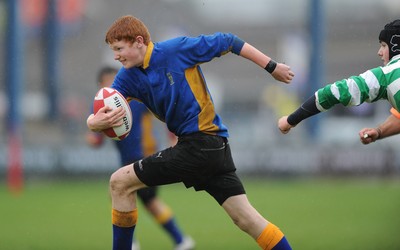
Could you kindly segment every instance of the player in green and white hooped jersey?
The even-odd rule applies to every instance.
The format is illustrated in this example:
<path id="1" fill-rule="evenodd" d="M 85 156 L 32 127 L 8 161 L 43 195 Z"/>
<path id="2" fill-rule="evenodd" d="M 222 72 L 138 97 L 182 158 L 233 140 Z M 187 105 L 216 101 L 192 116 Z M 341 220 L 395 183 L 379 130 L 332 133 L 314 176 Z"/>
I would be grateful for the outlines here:
<path id="1" fill-rule="evenodd" d="M 382 59 L 384 66 L 371 69 L 357 76 L 353 76 L 347 79 L 340 80 L 326 86 L 316 91 L 314 95 L 310 97 L 294 112 L 288 116 L 284 116 L 279 119 L 278 126 L 281 132 L 285 134 L 303 120 L 324 111 L 328 110 L 339 103 L 347 107 L 352 106 L 357 106 L 365 102 L 371 103 L 385 98 L 392 106 L 394 110 L 400 111 L 400 18 L 385 25 L 379 36 L 380 47 L 378 51 L 378 56 Z M 389 136 L 400 132 L 400 119 L 392 115 L 382 124 L 376 128 L 367 128 L 363 129 L 359 132 L 361 143 L 367 144 L 381 138 Z"/>

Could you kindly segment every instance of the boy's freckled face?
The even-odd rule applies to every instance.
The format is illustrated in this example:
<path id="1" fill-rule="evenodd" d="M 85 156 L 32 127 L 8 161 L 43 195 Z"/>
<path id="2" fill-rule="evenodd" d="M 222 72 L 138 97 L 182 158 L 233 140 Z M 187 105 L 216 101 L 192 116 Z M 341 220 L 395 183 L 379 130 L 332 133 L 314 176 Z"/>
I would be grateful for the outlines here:
<path id="1" fill-rule="evenodd" d="M 143 63 L 143 56 L 140 49 L 142 47 L 136 42 L 132 43 L 127 41 L 122 40 L 120 41 L 116 41 L 112 43 L 108 46 L 113 50 L 114 55 L 114 59 L 118 61 L 122 64 L 124 68 L 129 69 L 129 68 L 141 66 Z"/>

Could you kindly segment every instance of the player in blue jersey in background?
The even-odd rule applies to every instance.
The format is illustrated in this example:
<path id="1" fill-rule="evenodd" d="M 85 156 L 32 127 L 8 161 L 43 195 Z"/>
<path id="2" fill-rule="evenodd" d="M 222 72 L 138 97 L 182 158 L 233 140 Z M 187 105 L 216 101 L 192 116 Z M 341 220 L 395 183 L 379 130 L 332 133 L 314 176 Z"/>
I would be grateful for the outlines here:
<path id="1" fill-rule="evenodd" d="M 123 141 L 114 141 L 120 156 L 122 166 L 132 163 L 156 152 L 158 146 L 153 131 L 153 117 L 144 104 L 132 100 L 129 104 L 133 114 L 132 121 L 132 128 L 129 135 Z M 194 249 L 194 242 L 189 236 L 185 236 L 177 224 L 172 211 L 169 206 L 159 199 L 157 195 L 158 187 L 154 186 L 141 189 L 137 191 L 137 195 L 143 203 L 147 210 L 169 235 L 174 244 L 174 250 L 187 250 Z M 118 70 L 112 67 L 104 67 L 100 69 L 97 77 L 98 87 L 110 87 Z M 103 144 L 104 134 L 90 131 L 86 136 L 86 140 L 88 144 L 94 147 L 98 147 Z M 133 241 L 132 246 L 132 250 L 140 250 L 138 242 Z M 172 142 L 171 144 L 175 144 L 175 136 L 168 136 Z"/>
<path id="2" fill-rule="evenodd" d="M 249 202 L 243 185 L 236 173 L 236 168 L 233 161 L 228 140 L 228 130 L 215 110 L 214 105 L 203 74 L 200 65 L 230 52 L 250 60 L 267 71 L 277 80 L 287 83 L 291 81 L 294 75 L 289 66 L 274 61 L 263 53 L 231 33 L 218 33 L 193 37 L 180 37 L 156 43 L 151 40 L 149 31 L 143 22 L 132 16 L 124 16 L 117 19 L 107 31 L 105 40 L 114 53 L 114 58 L 124 66 L 118 73 L 112 86 L 128 99 L 139 99 L 156 117 L 165 122 L 169 130 L 178 137 L 178 142 L 175 146 L 161 151 L 154 155 L 125 166 L 113 173 L 110 179 L 110 188 L 112 200 L 113 249 L 129 250 L 137 219 L 136 193 L 140 188 L 181 182 L 188 188 L 192 187 L 197 191 L 203 190 L 210 194 L 226 212 L 237 226 L 255 240 L 262 250 L 285 250 L 291 248 L 285 236 L 279 228 L 264 218 Z M 113 110 L 108 107 L 104 107 L 95 114 L 91 114 L 87 120 L 87 127 L 93 131 L 100 131 L 107 128 L 121 125 L 125 110 L 120 108 Z"/>

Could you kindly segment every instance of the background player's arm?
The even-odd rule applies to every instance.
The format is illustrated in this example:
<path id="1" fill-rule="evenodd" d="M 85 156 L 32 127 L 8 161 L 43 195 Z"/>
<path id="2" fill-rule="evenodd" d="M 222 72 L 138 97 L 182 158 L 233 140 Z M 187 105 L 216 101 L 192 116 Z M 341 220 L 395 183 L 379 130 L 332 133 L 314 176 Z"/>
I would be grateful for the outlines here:
<path id="1" fill-rule="evenodd" d="M 263 68 L 267 68 L 266 67 L 270 62 L 273 63 L 272 59 L 248 43 L 244 43 L 244 44 L 240 53 L 240 56 L 250 60 L 258 65 Z M 276 63 L 276 68 L 272 71 L 271 75 L 277 80 L 286 83 L 290 83 L 294 76 L 294 73 L 291 71 L 289 66 L 285 64 L 280 63 Z"/>
<path id="2" fill-rule="evenodd" d="M 104 136 L 102 133 L 98 132 L 96 132 L 88 131 L 85 136 L 86 143 L 90 146 L 93 147 L 99 147 L 103 144 Z"/>

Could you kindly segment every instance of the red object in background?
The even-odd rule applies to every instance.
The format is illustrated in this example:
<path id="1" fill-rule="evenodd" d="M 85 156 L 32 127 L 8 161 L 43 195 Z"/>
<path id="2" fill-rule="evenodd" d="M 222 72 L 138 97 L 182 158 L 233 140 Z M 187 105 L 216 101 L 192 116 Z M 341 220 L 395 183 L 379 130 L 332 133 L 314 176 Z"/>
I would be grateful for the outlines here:
<path id="1" fill-rule="evenodd" d="M 14 132 L 9 135 L 8 150 L 8 166 L 7 179 L 8 187 L 11 192 L 15 194 L 19 194 L 23 189 L 24 180 L 23 179 L 22 154 L 21 143 L 21 137 Z"/>
<path id="2" fill-rule="evenodd" d="M 48 0 L 34 0 L 36 1 L 28 0 L 22 0 L 21 3 L 22 17 L 24 24 L 30 27 L 39 27 L 44 25 L 46 17 L 48 6 Z M 57 7 L 58 18 L 62 24 L 66 24 L 71 23 L 78 22 L 82 20 L 86 5 L 86 0 L 58 0 L 57 4 L 58 8 Z"/>

